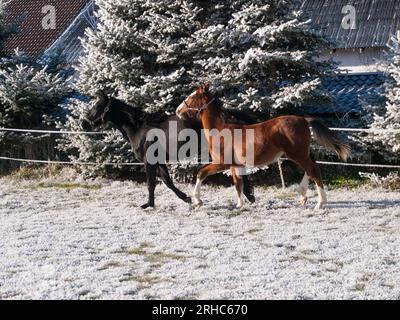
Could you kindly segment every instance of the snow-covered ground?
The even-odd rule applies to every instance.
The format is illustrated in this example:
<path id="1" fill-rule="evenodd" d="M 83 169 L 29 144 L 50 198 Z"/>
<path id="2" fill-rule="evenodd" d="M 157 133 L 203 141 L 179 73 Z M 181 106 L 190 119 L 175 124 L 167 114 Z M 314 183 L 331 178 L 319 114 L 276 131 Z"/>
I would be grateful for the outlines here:
<path id="1" fill-rule="evenodd" d="M 204 186 L 205 207 L 195 210 L 181 202 L 163 185 L 157 187 L 157 209 L 142 211 L 139 207 L 146 199 L 146 186 L 129 182 L 106 182 L 86 188 L 75 186 L 52 186 L 47 182 L 41 183 L 33 181 L 18 182 L 2 179 L 0 183 L 0 299 L 38 298 L 43 299 L 150 299 L 155 298 L 178 299 L 253 299 L 278 299 L 285 298 L 304 299 L 363 298 L 400 299 L 400 193 L 377 190 L 339 190 L 327 192 L 330 202 L 327 211 L 315 212 L 311 210 L 317 198 L 311 198 L 307 209 L 302 209 L 291 191 L 257 188 L 257 203 L 240 210 L 235 209 L 235 189 Z M 181 185 L 182 190 L 190 191 L 193 186 Z"/>

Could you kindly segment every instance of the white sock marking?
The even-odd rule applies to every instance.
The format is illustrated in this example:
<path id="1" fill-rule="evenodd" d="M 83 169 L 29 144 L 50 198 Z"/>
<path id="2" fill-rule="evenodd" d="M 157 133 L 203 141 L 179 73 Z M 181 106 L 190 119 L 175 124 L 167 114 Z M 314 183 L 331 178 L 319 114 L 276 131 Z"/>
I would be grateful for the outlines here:
<path id="1" fill-rule="evenodd" d="M 242 181 L 242 185 L 240 189 L 241 190 L 237 190 L 238 200 L 237 205 L 236 207 L 240 209 L 241 208 L 242 208 L 244 204 L 243 195 L 243 183 Z M 235 171 L 236 175 L 240 177 L 244 172 L 245 175 L 245 168 L 235 168 Z"/>
<path id="2" fill-rule="evenodd" d="M 325 204 L 327 203 L 327 199 L 325 190 L 322 188 L 318 186 L 317 187 L 318 195 L 319 197 L 318 202 L 315 208 L 315 210 L 323 209 Z"/>
<path id="3" fill-rule="evenodd" d="M 305 174 L 299 186 L 298 192 L 299 192 L 301 196 L 306 197 L 307 192 L 309 184 L 309 178 L 307 174 Z"/>
<path id="4" fill-rule="evenodd" d="M 307 201 L 307 194 L 309 183 L 309 178 L 307 174 L 308 173 L 305 173 L 301 182 L 298 187 L 298 191 L 300 195 L 300 202 L 302 206 L 306 206 L 305 205 Z"/>
<path id="5" fill-rule="evenodd" d="M 200 196 L 201 192 L 201 187 L 202 181 L 199 179 L 197 179 L 195 187 L 193 192 L 193 196 L 195 201 L 195 204 L 197 204 L 201 202 Z"/>

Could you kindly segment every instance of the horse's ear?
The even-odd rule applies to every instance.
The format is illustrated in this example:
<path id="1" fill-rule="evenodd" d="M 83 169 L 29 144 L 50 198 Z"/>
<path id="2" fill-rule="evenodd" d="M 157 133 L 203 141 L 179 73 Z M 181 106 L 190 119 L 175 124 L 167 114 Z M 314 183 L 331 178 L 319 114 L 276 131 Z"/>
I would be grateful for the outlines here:
<path id="1" fill-rule="evenodd" d="M 106 102 L 108 101 L 108 97 L 106 93 L 104 91 L 100 90 L 98 92 L 97 90 L 96 97 L 98 100 L 98 101 L 102 102 Z"/>
<path id="2" fill-rule="evenodd" d="M 207 84 L 204 84 L 200 87 L 197 89 L 197 93 L 201 94 L 208 93 L 209 91 L 209 87 L 210 87 L 209 83 L 205 83 Z"/>

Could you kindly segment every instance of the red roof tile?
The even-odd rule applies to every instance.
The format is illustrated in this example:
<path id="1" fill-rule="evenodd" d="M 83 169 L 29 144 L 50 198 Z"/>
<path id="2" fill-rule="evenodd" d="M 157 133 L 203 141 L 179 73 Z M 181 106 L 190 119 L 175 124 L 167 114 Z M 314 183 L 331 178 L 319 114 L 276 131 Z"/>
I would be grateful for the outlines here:
<path id="1" fill-rule="evenodd" d="M 13 36 L 7 41 L 6 46 L 7 51 L 10 52 L 17 48 L 21 51 L 33 57 L 38 57 L 48 48 L 49 48 L 62 33 L 72 22 L 88 1 L 89 0 L 13 0 L 8 5 L 6 9 L 8 14 L 7 21 L 16 21 L 22 14 L 25 18 L 21 26 L 22 32 Z M 41 22 L 48 12 L 42 13 L 42 8 L 49 5 L 54 6 L 56 14 L 56 29 L 44 29 Z"/>

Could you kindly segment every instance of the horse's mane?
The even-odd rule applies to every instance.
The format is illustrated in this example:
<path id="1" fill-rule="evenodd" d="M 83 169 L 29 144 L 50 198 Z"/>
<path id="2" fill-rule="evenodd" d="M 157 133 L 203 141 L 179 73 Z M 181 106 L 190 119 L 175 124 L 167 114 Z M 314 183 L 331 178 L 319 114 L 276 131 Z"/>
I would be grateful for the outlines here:
<path id="1" fill-rule="evenodd" d="M 141 124 L 139 125 L 146 124 L 152 126 L 158 126 L 167 119 L 168 116 L 166 114 L 159 112 L 149 113 L 138 107 L 135 107 L 115 98 L 112 99 L 115 101 L 113 105 L 126 115 L 130 123 L 136 125 Z"/>
<path id="2" fill-rule="evenodd" d="M 166 120 L 168 117 L 169 116 L 164 113 L 160 112 L 156 112 L 152 113 L 144 113 L 143 119 L 144 123 L 149 124 L 147 125 L 157 126 Z"/>
<path id="3" fill-rule="evenodd" d="M 217 106 L 221 111 L 221 115 L 223 119 L 226 123 L 235 124 L 254 124 L 258 122 L 257 118 L 253 115 L 252 115 L 245 111 L 224 108 L 223 103 L 220 99 L 216 97 L 214 101 L 215 106 Z"/>

